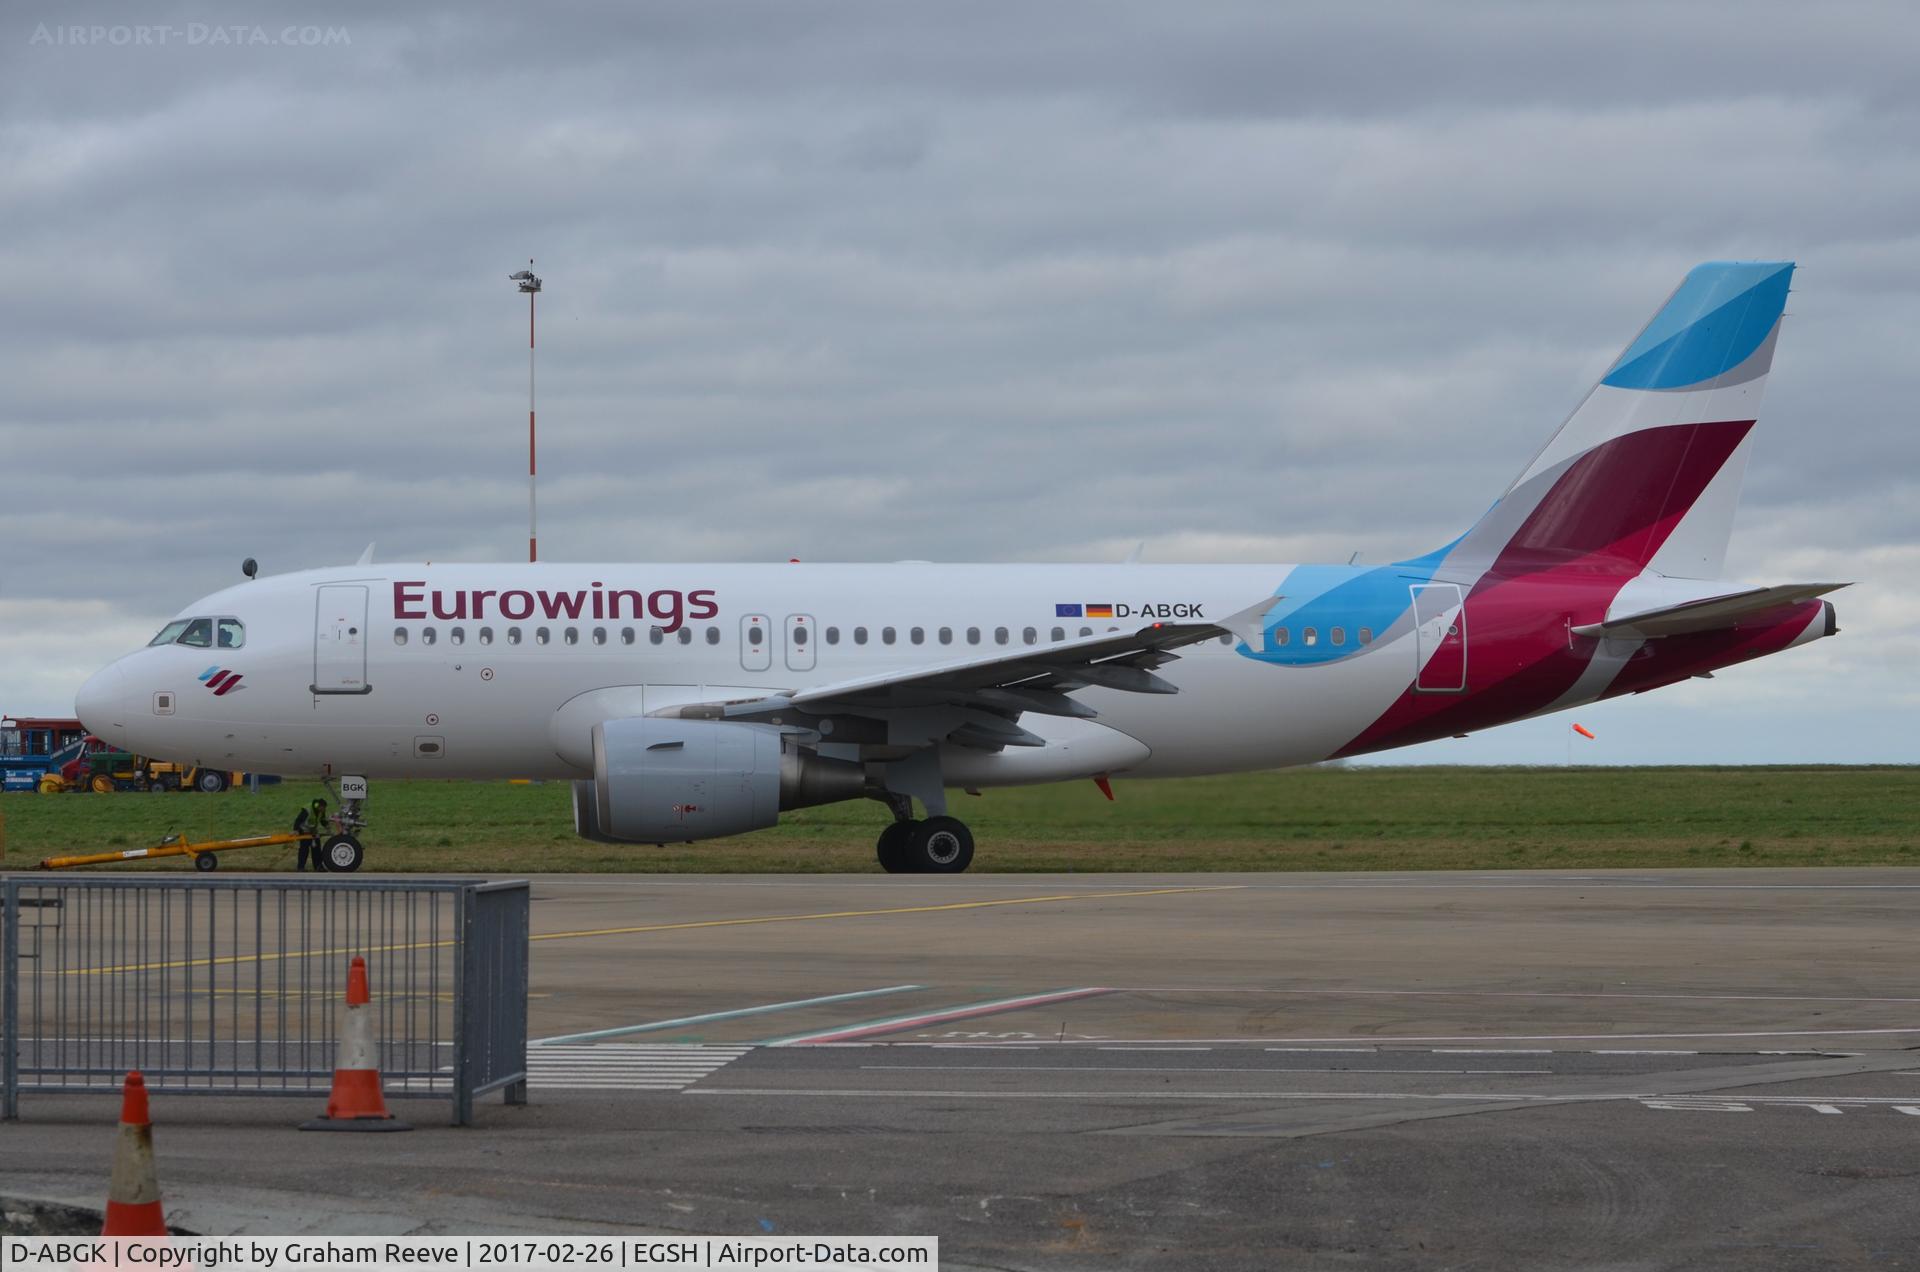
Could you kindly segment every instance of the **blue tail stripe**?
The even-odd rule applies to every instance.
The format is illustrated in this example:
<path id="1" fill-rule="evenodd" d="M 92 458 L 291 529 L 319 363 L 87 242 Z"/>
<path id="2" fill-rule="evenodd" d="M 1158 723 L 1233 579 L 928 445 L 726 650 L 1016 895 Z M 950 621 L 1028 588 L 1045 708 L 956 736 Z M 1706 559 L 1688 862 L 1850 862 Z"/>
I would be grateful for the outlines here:
<path id="1" fill-rule="evenodd" d="M 1693 269 L 1667 304 L 1613 366 L 1601 383 L 1621 389 L 1677 389 L 1715 378 L 1742 363 L 1762 345 L 1783 312 L 1794 265 L 1789 262 L 1713 262 Z"/>

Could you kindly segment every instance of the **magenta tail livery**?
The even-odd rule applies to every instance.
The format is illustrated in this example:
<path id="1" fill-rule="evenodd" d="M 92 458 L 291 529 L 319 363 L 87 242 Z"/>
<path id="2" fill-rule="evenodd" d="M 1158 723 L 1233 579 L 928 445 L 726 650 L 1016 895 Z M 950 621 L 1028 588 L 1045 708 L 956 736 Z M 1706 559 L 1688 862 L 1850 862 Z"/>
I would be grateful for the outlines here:
<path id="1" fill-rule="evenodd" d="M 1267 769 L 1393 748 L 1662 686 L 1834 634 L 1833 583 L 1751 584 L 1719 578 L 1793 267 L 1781 261 L 1697 266 L 1480 522 L 1444 548 L 1392 565 L 387 565 L 359 564 L 247 582 L 191 605 L 147 646 L 94 676 L 79 693 L 78 714 L 95 732 L 142 753 L 217 767 L 332 776 L 573 779 L 576 830 L 595 840 L 662 844 L 731 835 L 772 825 L 784 809 L 869 797 L 893 810 L 877 851 L 888 870 L 959 871 L 972 859 L 972 834 L 946 811 L 947 788 Z M 350 828 L 359 826 L 358 787 L 343 788 Z"/>

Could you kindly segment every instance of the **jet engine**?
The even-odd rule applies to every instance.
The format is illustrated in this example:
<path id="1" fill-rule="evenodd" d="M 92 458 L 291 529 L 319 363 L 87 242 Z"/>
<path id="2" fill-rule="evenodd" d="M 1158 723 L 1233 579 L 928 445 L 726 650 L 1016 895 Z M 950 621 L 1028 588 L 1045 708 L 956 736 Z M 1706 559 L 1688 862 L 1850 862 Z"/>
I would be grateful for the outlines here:
<path id="1" fill-rule="evenodd" d="M 860 797 L 867 792 L 865 769 L 857 762 L 821 757 L 775 727 L 722 721 L 634 716 L 602 722 L 592 728 L 593 779 L 574 782 L 573 798 L 576 833 L 598 842 L 682 843 L 731 835 L 774 826 L 781 811 Z"/>

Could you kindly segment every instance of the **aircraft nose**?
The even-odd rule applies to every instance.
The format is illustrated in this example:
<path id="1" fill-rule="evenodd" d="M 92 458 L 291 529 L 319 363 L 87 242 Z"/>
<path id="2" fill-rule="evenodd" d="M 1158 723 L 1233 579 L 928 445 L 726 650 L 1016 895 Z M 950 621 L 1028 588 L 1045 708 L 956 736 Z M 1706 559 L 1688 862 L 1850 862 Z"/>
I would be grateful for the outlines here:
<path id="1" fill-rule="evenodd" d="M 75 698 L 75 713 L 90 733 L 113 741 L 126 727 L 126 702 L 128 687 L 124 670 L 116 663 L 96 673 L 82 685 Z"/>

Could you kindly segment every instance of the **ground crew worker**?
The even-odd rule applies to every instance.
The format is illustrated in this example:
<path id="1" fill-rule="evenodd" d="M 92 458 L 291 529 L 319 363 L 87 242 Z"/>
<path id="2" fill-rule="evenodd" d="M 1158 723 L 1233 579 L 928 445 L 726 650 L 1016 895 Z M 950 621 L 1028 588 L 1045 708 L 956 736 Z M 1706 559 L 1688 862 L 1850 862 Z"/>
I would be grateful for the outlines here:
<path id="1" fill-rule="evenodd" d="M 328 825 L 326 800 L 315 798 L 308 809 L 303 809 L 296 819 L 295 831 L 305 835 L 298 843 L 297 871 L 305 872 L 310 854 L 317 872 L 322 869 L 320 853 Z"/>

